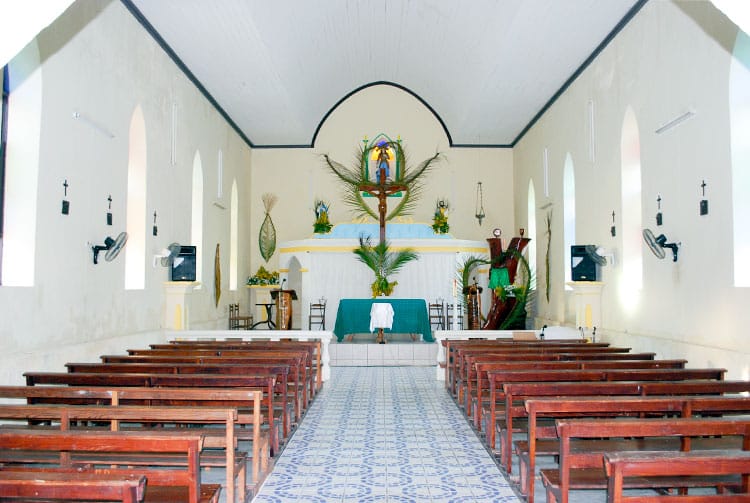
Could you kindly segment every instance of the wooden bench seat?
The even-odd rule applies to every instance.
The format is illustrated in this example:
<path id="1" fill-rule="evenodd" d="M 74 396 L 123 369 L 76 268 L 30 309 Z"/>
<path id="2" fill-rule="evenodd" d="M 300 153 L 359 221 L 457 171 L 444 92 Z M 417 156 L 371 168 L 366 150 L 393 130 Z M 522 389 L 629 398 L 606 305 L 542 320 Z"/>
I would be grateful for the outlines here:
<path id="1" fill-rule="evenodd" d="M 162 388 L 114 387 L 108 388 L 94 387 L 54 386 L 0 386 L 0 398 L 11 399 L 22 399 L 30 403 L 90 405 L 118 405 L 122 404 L 147 406 L 208 407 L 227 407 L 238 410 L 236 422 L 240 428 L 233 433 L 236 438 L 251 441 L 251 480 L 254 487 L 258 487 L 270 470 L 270 444 L 268 434 L 261 431 L 262 425 L 268 422 L 262 413 L 263 390 L 247 388 L 224 389 L 210 388 Z M 212 435 L 227 435 L 220 429 L 213 429 L 209 432 L 204 432 L 209 446 Z"/>
<path id="2" fill-rule="evenodd" d="M 488 371 L 488 384 L 490 392 L 486 431 L 488 447 L 495 450 L 496 432 L 496 423 L 499 417 L 498 406 L 502 415 L 505 402 L 503 384 L 517 382 L 586 382 L 609 381 L 657 381 L 666 380 L 670 381 L 703 379 L 720 381 L 726 373 L 726 369 L 685 369 L 612 369 L 556 370 Z M 509 455 L 510 441 L 500 446 L 501 450 L 505 449 L 505 459 Z M 502 442 L 510 439 L 501 439 Z"/>
<path id="3" fill-rule="evenodd" d="M 76 423 L 85 422 L 84 428 L 91 429 L 90 423 L 109 422 L 111 431 L 121 431 L 128 424 L 139 426 L 128 431 L 141 431 L 144 424 L 158 424 L 163 427 L 158 430 L 163 434 L 176 434 L 181 435 L 186 431 L 182 428 L 165 428 L 170 425 L 184 426 L 189 425 L 218 425 L 223 427 L 199 430 L 204 436 L 203 445 L 206 450 L 202 452 L 200 462 L 202 467 L 222 467 L 226 469 L 227 500 L 235 502 L 235 486 L 240 501 L 246 501 L 247 487 L 246 467 L 247 453 L 236 451 L 235 425 L 238 419 L 237 409 L 228 408 L 143 406 L 109 406 L 61 405 L 0 405 L 0 420 L 55 421 L 61 431 L 73 430 Z M 161 457 L 162 464 L 172 466 L 182 466 L 185 461 L 182 456 Z M 135 465 L 143 464 L 138 458 L 128 460 L 126 464 Z M 209 448 L 221 449 L 217 452 L 208 451 Z M 16 429 L 21 425 L 13 424 L 9 426 Z M 152 462 L 147 458 L 146 463 Z"/>
<path id="4" fill-rule="evenodd" d="M 520 492 L 527 495 L 528 503 L 534 503 L 534 489 L 533 485 L 537 456 L 559 456 L 559 441 L 555 429 L 540 425 L 540 419 L 625 417 L 643 415 L 676 415 L 682 417 L 705 414 L 745 414 L 750 412 L 750 397 L 740 396 L 715 397 L 707 396 L 670 396 L 628 397 L 607 395 L 609 396 L 582 396 L 535 398 L 526 399 L 524 404 L 528 415 L 526 440 L 520 440 L 513 442 L 514 451 L 518 459 L 520 477 L 519 484 Z"/>
<path id="5" fill-rule="evenodd" d="M 145 475 L 147 479 L 145 502 L 185 501 L 191 503 L 218 503 L 221 486 L 214 484 L 201 484 L 199 458 L 202 447 L 202 437 L 194 433 L 187 433 L 181 436 L 134 432 L 22 430 L 0 429 L 0 455 L 7 451 L 37 451 L 59 453 L 56 462 L 49 464 L 66 468 L 76 466 L 76 455 L 97 453 L 102 461 L 102 466 L 89 468 L 95 472 L 110 475 Z M 146 457 L 151 454 L 177 453 L 185 457 L 185 469 L 176 469 L 157 465 L 136 467 L 118 466 L 112 467 L 104 453 L 131 453 Z M 175 495 L 179 499 L 171 499 Z"/>
<path id="6" fill-rule="evenodd" d="M 680 451 L 719 449 L 750 449 L 750 420 L 720 419 L 671 418 L 667 419 L 580 419 L 556 420 L 559 439 L 559 469 L 541 470 L 540 474 L 547 494 L 547 503 L 567 503 L 570 489 L 607 489 L 607 480 L 603 465 L 604 453 L 639 450 Z"/>
<path id="7" fill-rule="evenodd" d="M 66 470 L 58 472 L 28 469 L 22 470 L 0 470 L 0 497 L 5 501 L 40 499 L 51 502 L 58 501 L 115 501 L 125 503 L 140 503 L 145 496 L 146 480 L 145 476 L 139 475 L 111 475 L 95 473 L 78 470 Z"/>
<path id="8" fill-rule="evenodd" d="M 686 452 L 629 452 L 609 453 L 604 455 L 604 464 L 608 482 L 608 503 L 624 503 L 628 502 L 651 503 L 670 501 L 731 502 L 750 501 L 750 492 L 748 486 L 748 477 L 750 473 L 750 451 L 723 451 L 709 450 Z M 625 496 L 623 492 L 626 487 L 648 487 L 681 488 L 687 479 L 690 487 L 715 487 L 718 494 L 714 495 L 703 494 L 699 496 L 681 495 Z M 725 486 L 737 484 L 741 493 L 725 492 Z"/>
<path id="9" fill-rule="evenodd" d="M 162 374 L 127 374 L 44 372 L 28 372 L 24 374 L 28 386 L 49 385 L 96 387 L 135 387 L 150 388 L 161 387 L 178 388 L 182 387 L 197 388 L 221 388 L 232 387 L 237 388 L 262 389 L 264 394 L 262 404 L 265 411 L 270 434 L 272 454 L 279 452 L 282 433 L 284 439 L 288 438 L 288 425 L 284 424 L 280 432 L 273 413 L 276 409 L 276 377 L 271 375 L 261 376 L 186 375 Z M 288 404 L 282 401 L 280 408 L 287 410 Z M 279 395 L 284 401 L 287 393 L 282 391 Z"/>

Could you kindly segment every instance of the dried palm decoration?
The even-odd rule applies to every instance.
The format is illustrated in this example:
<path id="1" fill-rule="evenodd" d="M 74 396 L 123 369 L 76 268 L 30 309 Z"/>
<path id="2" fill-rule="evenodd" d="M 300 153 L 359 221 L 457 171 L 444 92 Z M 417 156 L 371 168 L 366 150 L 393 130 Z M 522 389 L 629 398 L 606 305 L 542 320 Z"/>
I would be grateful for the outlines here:
<path id="1" fill-rule="evenodd" d="M 276 230 L 271 218 L 270 212 L 278 200 L 278 196 L 268 193 L 262 194 L 262 199 L 265 211 L 265 217 L 260 229 L 259 236 L 259 246 L 261 255 L 266 262 L 268 261 L 275 251 L 276 247 Z"/>
<path id="2" fill-rule="evenodd" d="M 395 173 L 395 177 L 384 184 L 386 189 L 390 186 L 404 186 L 400 202 L 388 212 L 385 220 L 389 221 L 398 216 L 402 216 L 412 213 L 416 206 L 417 201 L 422 192 L 424 185 L 423 175 L 430 171 L 441 157 L 440 153 L 435 154 L 414 167 L 407 167 L 407 157 L 401 143 L 397 141 L 373 143 L 366 147 L 360 145 L 356 154 L 358 165 L 353 167 L 347 167 L 330 158 L 327 154 L 323 156 L 327 166 L 339 179 L 342 185 L 344 203 L 354 211 L 356 217 L 370 217 L 378 221 L 379 217 L 377 210 L 370 207 L 367 203 L 361 191 L 363 186 L 374 183 L 368 178 L 368 160 L 376 148 L 391 148 L 396 158 L 396 164 L 404 167 Z"/>

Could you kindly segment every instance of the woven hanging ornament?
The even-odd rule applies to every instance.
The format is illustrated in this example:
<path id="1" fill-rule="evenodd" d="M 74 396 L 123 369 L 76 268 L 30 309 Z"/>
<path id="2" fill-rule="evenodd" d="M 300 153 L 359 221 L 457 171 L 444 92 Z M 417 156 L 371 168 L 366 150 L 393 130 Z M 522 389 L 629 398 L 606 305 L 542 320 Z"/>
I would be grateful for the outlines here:
<path id="1" fill-rule="evenodd" d="M 276 231 L 270 215 L 271 210 L 278 200 L 278 197 L 269 193 L 265 193 L 262 197 L 265 213 L 265 217 L 260 229 L 259 236 L 259 246 L 261 255 L 266 262 L 268 261 L 275 251 L 276 247 Z"/>

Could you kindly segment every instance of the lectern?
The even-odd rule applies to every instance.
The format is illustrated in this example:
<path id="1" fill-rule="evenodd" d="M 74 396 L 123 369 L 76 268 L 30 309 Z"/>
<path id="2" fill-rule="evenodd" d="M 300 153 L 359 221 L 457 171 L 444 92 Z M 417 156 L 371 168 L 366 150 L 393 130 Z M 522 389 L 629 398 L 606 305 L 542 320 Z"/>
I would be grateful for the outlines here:
<path id="1" fill-rule="evenodd" d="M 276 308 L 276 330 L 292 330 L 292 301 L 297 300 L 297 296 L 295 290 L 288 290 L 278 289 L 270 292 L 272 298 L 275 302 Z"/>

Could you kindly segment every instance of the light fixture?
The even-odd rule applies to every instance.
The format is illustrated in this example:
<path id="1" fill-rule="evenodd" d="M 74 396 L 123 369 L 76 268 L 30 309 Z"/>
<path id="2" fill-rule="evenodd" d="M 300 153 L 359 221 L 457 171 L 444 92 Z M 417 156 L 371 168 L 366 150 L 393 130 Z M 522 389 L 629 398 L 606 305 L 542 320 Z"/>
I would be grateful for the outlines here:
<path id="1" fill-rule="evenodd" d="M 697 113 L 694 110 L 690 109 L 674 118 L 660 126 L 655 131 L 656 134 L 661 134 L 673 128 L 691 118 Z"/>
<path id="2" fill-rule="evenodd" d="M 493 229 L 492 233 L 495 238 L 500 238 L 502 232 L 500 228 L 496 228 L 494 229 Z"/>
<path id="3" fill-rule="evenodd" d="M 476 209 L 475 218 L 477 219 L 480 226 L 482 225 L 482 221 L 486 215 L 483 206 L 483 202 L 482 183 L 480 180 L 477 184 L 476 197 Z"/>
<path id="4" fill-rule="evenodd" d="M 108 202 L 108 210 L 106 214 L 106 224 L 110 227 L 113 223 L 113 218 L 111 210 L 112 197 L 110 193 L 107 198 Z"/>
<path id="5" fill-rule="evenodd" d="M 155 209 L 153 216 L 153 223 L 152 234 L 153 236 L 157 236 L 158 235 L 157 218 L 157 213 Z"/>

